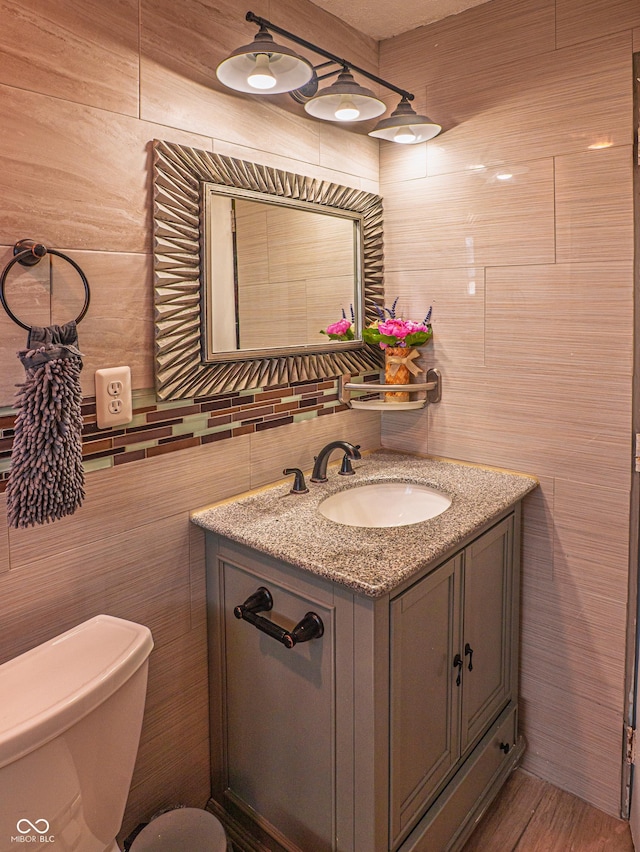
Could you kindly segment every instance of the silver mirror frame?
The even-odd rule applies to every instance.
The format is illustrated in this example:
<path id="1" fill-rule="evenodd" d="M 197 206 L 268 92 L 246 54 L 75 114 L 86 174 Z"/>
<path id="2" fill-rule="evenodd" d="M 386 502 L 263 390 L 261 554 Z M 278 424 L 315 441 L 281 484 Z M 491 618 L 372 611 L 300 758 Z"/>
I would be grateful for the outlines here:
<path id="1" fill-rule="evenodd" d="M 274 196 L 307 201 L 359 213 L 362 217 L 364 325 L 377 319 L 376 305 L 383 306 L 383 223 L 381 198 L 372 193 L 156 139 L 153 143 L 154 233 L 155 366 L 157 397 L 163 400 L 195 398 L 255 388 L 318 380 L 345 374 L 357 375 L 380 370 L 381 350 L 359 341 L 347 344 L 327 344 L 323 352 L 298 350 L 272 356 L 244 358 L 240 352 L 237 360 L 205 361 L 203 353 L 204 293 L 204 265 L 201 226 L 203 219 L 201 185 L 206 182 L 256 191 Z"/>

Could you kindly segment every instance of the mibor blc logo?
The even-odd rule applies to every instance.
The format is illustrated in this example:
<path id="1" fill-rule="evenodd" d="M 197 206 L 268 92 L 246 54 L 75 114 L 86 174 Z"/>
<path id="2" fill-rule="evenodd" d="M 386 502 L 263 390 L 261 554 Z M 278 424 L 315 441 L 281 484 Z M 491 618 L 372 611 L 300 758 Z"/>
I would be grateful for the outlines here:
<path id="1" fill-rule="evenodd" d="M 49 822 L 43 818 L 33 821 L 23 818 L 17 821 L 16 828 L 17 834 L 11 837 L 11 843 L 17 843 L 24 844 L 28 843 L 32 844 L 37 843 L 51 843 L 55 842 L 54 836 L 49 834 L 50 828 Z"/>

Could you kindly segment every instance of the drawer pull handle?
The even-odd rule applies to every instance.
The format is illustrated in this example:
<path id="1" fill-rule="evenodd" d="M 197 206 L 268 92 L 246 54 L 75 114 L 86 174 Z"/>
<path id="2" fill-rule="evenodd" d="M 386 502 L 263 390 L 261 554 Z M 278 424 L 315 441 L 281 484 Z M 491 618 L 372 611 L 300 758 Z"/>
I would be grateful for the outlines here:
<path id="1" fill-rule="evenodd" d="M 456 654 L 453 661 L 453 668 L 458 668 L 458 671 L 456 679 L 456 686 L 460 687 L 461 681 L 461 673 L 463 665 L 463 660 L 460 654 Z"/>
<path id="2" fill-rule="evenodd" d="M 503 751 L 505 755 L 509 753 L 511 747 L 509 743 L 500 742 L 499 749 Z"/>
<path id="3" fill-rule="evenodd" d="M 275 639 L 289 649 L 293 648 L 296 644 L 303 643 L 322 636 L 324 632 L 324 626 L 320 617 L 315 612 L 308 612 L 296 625 L 290 632 L 286 629 L 259 615 L 260 612 L 268 611 L 273 608 L 273 597 L 266 587 L 261 586 L 242 604 L 235 607 L 233 611 L 236 618 L 247 621 L 261 631 Z"/>

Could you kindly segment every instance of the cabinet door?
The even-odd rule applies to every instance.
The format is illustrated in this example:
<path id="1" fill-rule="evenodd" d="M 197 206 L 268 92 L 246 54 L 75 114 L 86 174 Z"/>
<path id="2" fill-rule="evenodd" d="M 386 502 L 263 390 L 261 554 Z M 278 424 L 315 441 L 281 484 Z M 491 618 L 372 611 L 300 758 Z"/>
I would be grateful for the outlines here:
<path id="1" fill-rule="evenodd" d="M 223 694 L 227 788 L 225 795 L 242 808 L 254 813 L 272 835 L 286 837 L 292 848 L 324 852 L 335 849 L 335 743 L 334 730 L 335 708 L 335 683 L 333 657 L 334 629 L 332 608 L 304 597 L 270 579 L 266 581 L 251 571 L 223 562 L 224 603 L 225 680 Z M 316 612 L 324 622 L 324 636 L 289 649 L 245 621 L 236 619 L 233 614 L 234 606 L 242 603 L 261 585 L 267 586 L 273 597 L 273 610 L 261 615 L 290 630 L 309 610 Z"/>
<path id="2" fill-rule="evenodd" d="M 463 657 L 461 748 L 462 752 L 481 736 L 488 725 L 508 701 L 511 693 L 511 642 L 513 517 L 509 517 L 491 529 L 466 548 L 464 556 L 464 591 L 463 644 L 460 652 Z"/>
<path id="3" fill-rule="evenodd" d="M 391 602 L 391 790 L 390 794 L 391 844 L 395 845 L 419 818 L 426 804 L 458 758 L 458 727 L 460 687 L 455 684 L 458 671 L 453 669 L 453 660 L 460 644 L 460 579 L 462 571 L 462 556 L 456 556 Z"/>

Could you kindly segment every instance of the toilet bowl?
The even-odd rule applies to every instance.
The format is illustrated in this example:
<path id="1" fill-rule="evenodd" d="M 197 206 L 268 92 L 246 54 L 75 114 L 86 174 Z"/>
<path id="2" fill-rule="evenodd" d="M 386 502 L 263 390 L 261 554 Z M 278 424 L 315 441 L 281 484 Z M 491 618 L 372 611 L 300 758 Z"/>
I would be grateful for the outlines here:
<path id="1" fill-rule="evenodd" d="M 0 852 L 11 852 L 48 843 L 55 852 L 119 852 L 115 838 L 121 825 L 137 753 L 146 694 L 148 658 L 154 644 L 148 627 L 106 615 L 100 615 L 0 666 Z"/>

